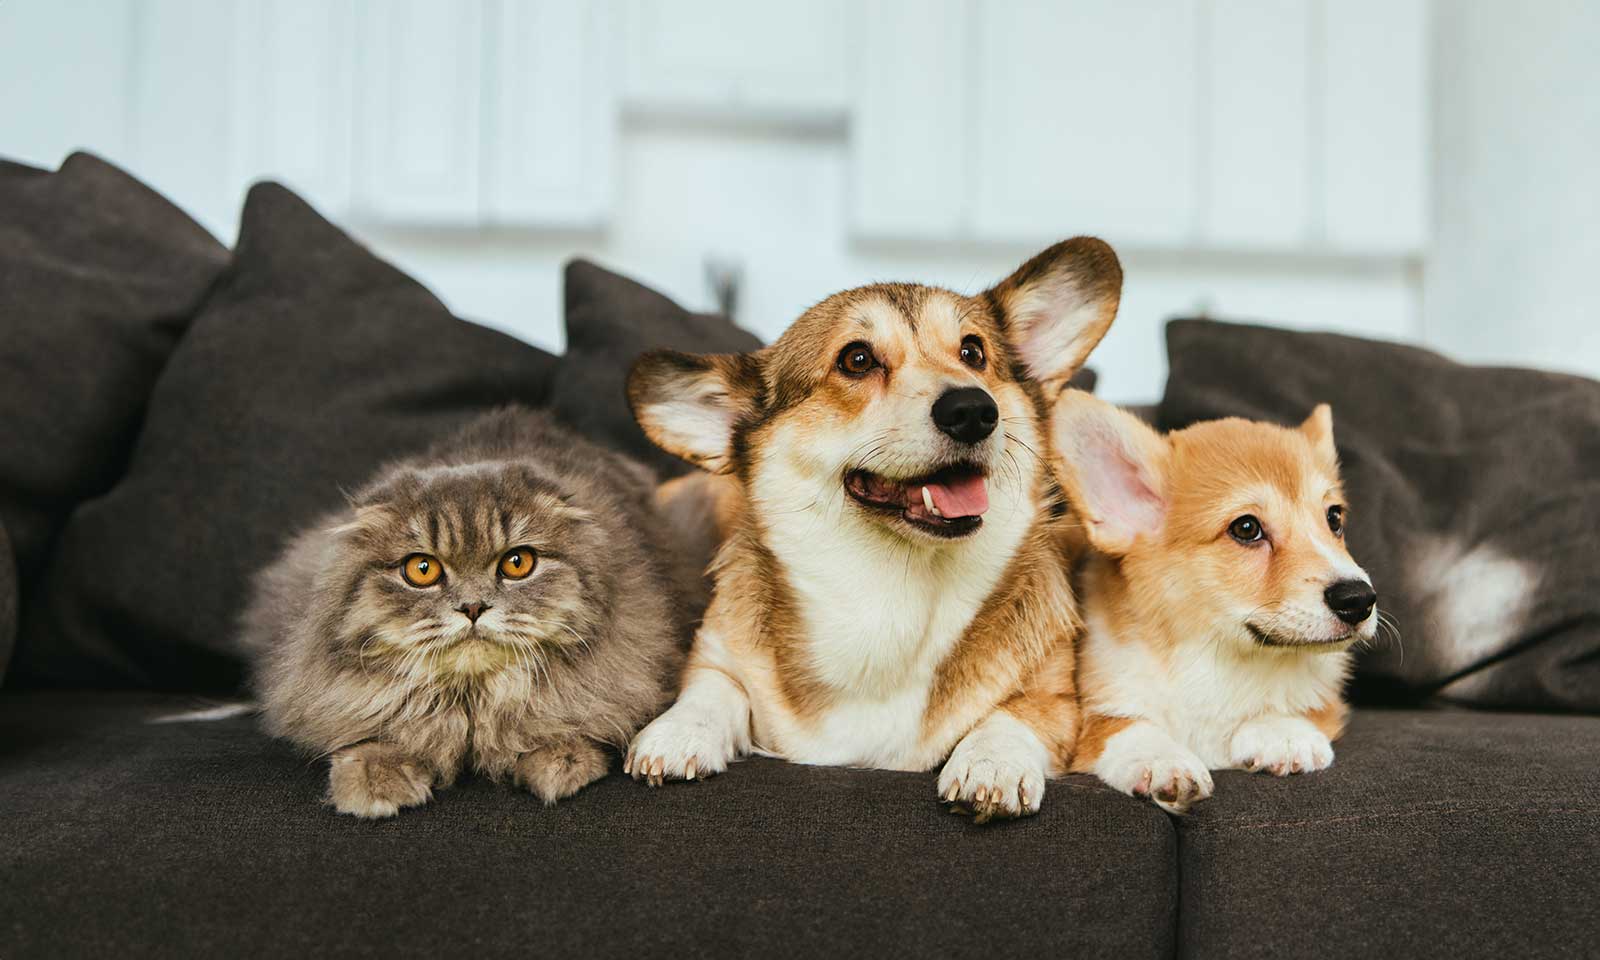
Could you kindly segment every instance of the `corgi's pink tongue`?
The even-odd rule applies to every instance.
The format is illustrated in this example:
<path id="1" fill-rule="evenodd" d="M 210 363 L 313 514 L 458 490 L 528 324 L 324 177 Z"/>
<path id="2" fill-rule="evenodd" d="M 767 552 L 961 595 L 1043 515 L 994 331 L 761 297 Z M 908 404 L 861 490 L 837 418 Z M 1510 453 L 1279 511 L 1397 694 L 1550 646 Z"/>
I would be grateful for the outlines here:
<path id="1" fill-rule="evenodd" d="M 972 474 L 954 478 L 946 482 L 928 483 L 923 486 L 938 515 L 948 519 L 980 516 L 987 511 L 989 505 L 985 479 L 981 475 Z"/>

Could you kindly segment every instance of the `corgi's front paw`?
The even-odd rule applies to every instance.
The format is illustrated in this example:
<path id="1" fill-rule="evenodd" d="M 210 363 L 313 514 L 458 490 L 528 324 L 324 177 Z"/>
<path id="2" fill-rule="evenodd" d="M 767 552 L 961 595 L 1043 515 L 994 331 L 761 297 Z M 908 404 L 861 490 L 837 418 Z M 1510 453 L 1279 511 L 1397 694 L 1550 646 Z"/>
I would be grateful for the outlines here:
<path id="1" fill-rule="evenodd" d="M 1031 731 L 1009 717 L 1002 721 L 984 723 L 959 742 L 941 771 L 937 784 L 938 794 L 943 800 L 971 811 L 980 824 L 997 817 L 1010 818 L 1032 815 L 1039 811 L 1045 791 L 1046 750 Z"/>
<path id="2" fill-rule="evenodd" d="M 723 772 L 737 755 L 737 743 L 726 719 L 709 714 L 704 708 L 680 702 L 647 726 L 633 739 L 624 762 L 624 772 L 653 786 L 659 786 L 668 780 L 688 780 L 701 779 Z"/>
<path id="3" fill-rule="evenodd" d="M 1329 738 L 1306 719 L 1295 717 L 1271 717 L 1246 722 L 1235 734 L 1231 742 L 1230 753 L 1232 763 L 1237 767 L 1254 772 L 1266 772 L 1280 776 L 1323 770 L 1332 765 L 1334 752 Z"/>
<path id="4" fill-rule="evenodd" d="M 1214 788 L 1211 773 L 1199 756 L 1158 729 L 1148 725 L 1135 725 L 1111 737 L 1094 767 L 1095 772 L 1103 782 L 1128 795 L 1148 798 L 1170 814 L 1186 814 L 1191 806 L 1211 796 Z"/>

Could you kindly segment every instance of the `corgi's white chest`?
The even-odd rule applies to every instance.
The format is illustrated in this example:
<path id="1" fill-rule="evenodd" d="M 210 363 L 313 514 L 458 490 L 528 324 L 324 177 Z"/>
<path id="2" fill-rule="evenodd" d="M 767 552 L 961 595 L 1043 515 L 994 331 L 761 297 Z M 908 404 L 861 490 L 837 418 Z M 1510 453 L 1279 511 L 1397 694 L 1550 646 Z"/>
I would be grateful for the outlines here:
<path id="1" fill-rule="evenodd" d="M 1342 654 L 1281 656 L 1266 652 L 1257 658 L 1220 651 L 1211 639 L 1196 639 L 1163 654 L 1140 642 L 1119 642 L 1096 612 L 1090 612 L 1083 654 L 1086 705 L 1092 711 L 1117 716 L 1140 716 L 1155 721 L 1213 769 L 1230 767 L 1232 737 L 1245 721 L 1268 714 L 1300 715 L 1334 700 L 1343 681 L 1345 658 Z"/>
<path id="2" fill-rule="evenodd" d="M 784 717 L 757 717 L 757 728 L 766 726 L 774 743 L 762 745 L 795 762 L 915 770 L 927 769 L 942 761 L 954 744 L 926 742 L 924 720 L 938 667 L 951 653 L 1001 576 L 1027 528 L 1002 522 L 991 525 L 967 542 L 934 552 L 897 543 L 845 522 L 806 537 L 802 546 L 777 530 L 772 542 L 785 570 L 805 630 L 808 672 L 828 689 L 830 703 L 821 715 L 800 723 Z"/>

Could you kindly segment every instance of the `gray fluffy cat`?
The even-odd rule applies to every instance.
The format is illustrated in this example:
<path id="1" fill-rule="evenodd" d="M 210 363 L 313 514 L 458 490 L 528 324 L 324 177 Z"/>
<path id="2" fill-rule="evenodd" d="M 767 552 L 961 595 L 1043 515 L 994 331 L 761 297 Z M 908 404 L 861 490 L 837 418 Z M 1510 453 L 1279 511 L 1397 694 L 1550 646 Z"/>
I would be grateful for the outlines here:
<path id="1" fill-rule="evenodd" d="M 339 811 L 365 817 L 390 817 L 403 807 L 422 804 L 466 767 L 522 786 L 550 805 L 607 773 L 610 759 L 601 744 L 624 745 L 671 700 L 694 615 L 705 602 L 701 556 L 680 557 L 676 538 L 654 506 L 654 482 L 639 464 L 588 443 L 536 412 L 509 408 L 487 416 L 423 457 L 385 468 L 347 507 L 296 537 L 258 579 L 243 624 L 245 642 L 256 658 L 255 686 L 269 731 L 331 761 L 329 799 Z"/>

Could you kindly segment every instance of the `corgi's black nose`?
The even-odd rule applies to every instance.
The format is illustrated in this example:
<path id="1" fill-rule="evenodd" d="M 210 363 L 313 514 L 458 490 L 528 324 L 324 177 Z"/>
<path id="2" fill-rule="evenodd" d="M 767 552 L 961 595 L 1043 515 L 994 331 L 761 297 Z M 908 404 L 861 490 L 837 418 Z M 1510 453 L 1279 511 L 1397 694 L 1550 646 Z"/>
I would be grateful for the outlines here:
<path id="1" fill-rule="evenodd" d="M 975 443 L 989 437 L 998 422 L 998 409 L 992 397 L 984 389 L 973 387 L 949 389 L 932 405 L 932 418 L 939 429 L 954 440 L 964 443 Z"/>
<path id="2" fill-rule="evenodd" d="M 1325 590 L 1325 602 L 1338 618 L 1347 624 L 1354 625 L 1362 622 L 1369 616 L 1378 598 L 1376 592 L 1370 584 L 1362 580 L 1351 579 L 1336 582 Z"/>

